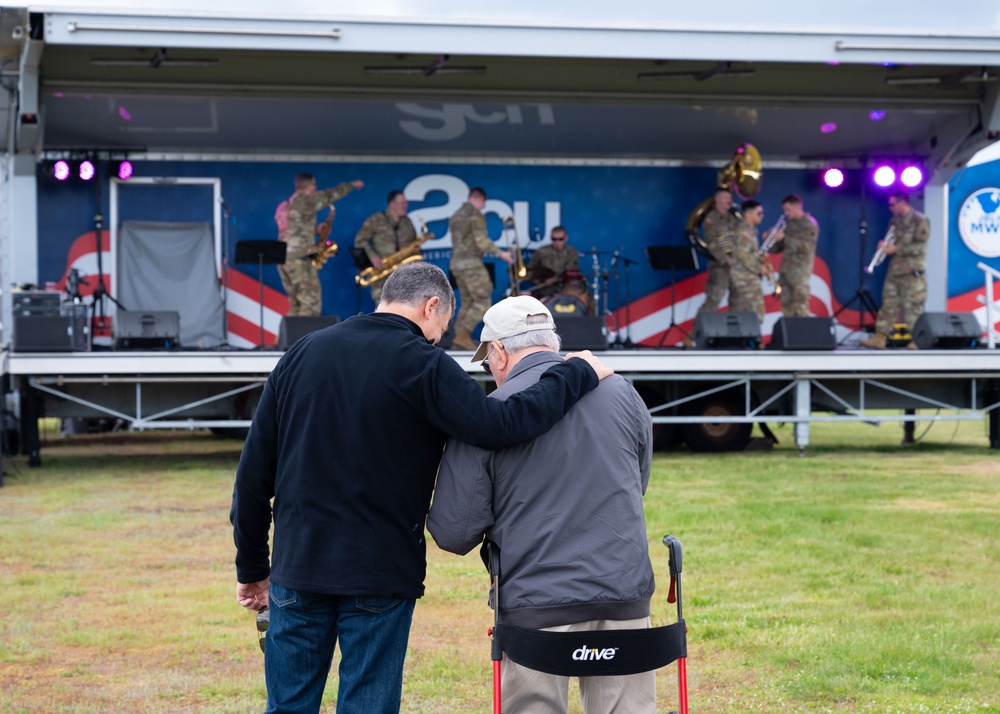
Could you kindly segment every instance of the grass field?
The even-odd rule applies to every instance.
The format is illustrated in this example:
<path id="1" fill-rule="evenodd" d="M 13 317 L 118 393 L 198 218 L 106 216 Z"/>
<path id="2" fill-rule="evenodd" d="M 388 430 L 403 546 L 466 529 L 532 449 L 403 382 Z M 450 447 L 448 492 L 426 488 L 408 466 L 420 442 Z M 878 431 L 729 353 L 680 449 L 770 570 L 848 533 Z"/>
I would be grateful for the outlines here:
<path id="1" fill-rule="evenodd" d="M 673 621 L 673 607 L 665 604 L 666 550 L 659 542 L 669 532 L 683 541 L 685 614 L 689 627 L 689 683 L 691 712 L 698 714 L 761 712 L 1000 713 L 1000 458 L 990 450 L 982 423 L 937 423 L 912 447 L 901 448 L 899 426 L 816 424 L 804 459 L 799 457 L 788 426 L 776 430 L 781 443 L 775 450 L 704 456 L 681 450 L 657 456 L 646 502 L 649 541 L 661 590 L 654 599 L 654 622 Z M 0 712 L 255 712 L 263 710 L 262 661 L 251 616 L 234 603 L 233 547 L 227 515 L 240 443 L 196 433 L 115 435 L 47 439 L 42 468 L 28 469 L 21 457 L 6 462 L 6 483 L 0 493 Z M 404 682 L 403 712 L 488 712 L 490 703 L 489 610 L 485 604 L 486 578 L 477 555 L 459 558 L 430 547 L 427 595 L 417 604 Z M 659 711 L 676 709 L 676 668 L 658 673 Z M 336 674 L 328 687 L 325 711 L 335 711 Z"/>

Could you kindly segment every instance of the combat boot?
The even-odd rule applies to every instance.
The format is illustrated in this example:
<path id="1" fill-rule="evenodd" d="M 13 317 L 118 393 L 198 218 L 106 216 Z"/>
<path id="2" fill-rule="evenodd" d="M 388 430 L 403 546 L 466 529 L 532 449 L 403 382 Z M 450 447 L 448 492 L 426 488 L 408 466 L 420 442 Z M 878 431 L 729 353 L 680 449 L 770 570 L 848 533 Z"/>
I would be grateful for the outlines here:
<path id="1" fill-rule="evenodd" d="M 874 349 L 885 349 L 887 345 L 887 336 L 877 333 L 870 337 L 860 340 L 859 343 L 862 346 Z"/>
<path id="2" fill-rule="evenodd" d="M 461 350 L 475 350 L 478 348 L 478 344 L 473 341 L 470 331 L 465 329 L 456 329 L 452 342 L 452 349 Z"/>

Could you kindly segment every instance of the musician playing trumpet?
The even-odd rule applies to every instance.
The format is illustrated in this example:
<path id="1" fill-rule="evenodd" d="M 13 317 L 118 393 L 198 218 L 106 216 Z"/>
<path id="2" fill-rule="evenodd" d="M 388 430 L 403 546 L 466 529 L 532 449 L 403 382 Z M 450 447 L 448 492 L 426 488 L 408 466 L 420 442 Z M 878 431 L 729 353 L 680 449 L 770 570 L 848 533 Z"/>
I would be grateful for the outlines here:
<path id="1" fill-rule="evenodd" d="M 880 240 L 879 247 L 889 258 L 889 267 L 883 284 L 882 304 L 876 319 L 875 334 L 860 341 L 861 346 L 877 349 L 884 349 L 894 324 L 900 316 L 911 331 L 923 310 L 927 295 L 926 268 L 926 254 L 930 228 L 929 219 L 910 205 L 909 195 L 903 191 L 897 191 L 889 197 L 888 205 L 893 216 L 889 224 L 895 239 L 887 243 Z M 907 345 L 907 349 L 917 349 L 916 343 L 912 341 Z"/>
<path id="2" fill-rule="evenodd" d="M 818 222 L 804 210 L 802 198 L 796 194 L 790 194 L 783 199 L 781 204 L 786 221 L 785 227 L 774 234 L 775 243 L 769 252 L 783 254 L 780 269 L 779 282 L 782 313 L 785 317 L 809 317 L 810 281 L 812 275 L 819 232 Z"/>
<path id="3" fill-rule="evenodd" d="M 764 271 L 758 252 L 758 228 L 764 217 L 763 207 L 758 201 L 748 200 L 742 204 L 743 220 L 737 230 L 731 255 L 729 294 L 729 312 L 751 312 L 756 314 L 761 323 L 764 318 L 764 305 L 761 278 Z"/>
<path id="4" fill-rule="evenodd" d="M 387 208 L 368 217 L 355 237 L 355 247 L 363 249 L 375 270 L 382 270 L 382 259 L 391 255 L 416 241 L 416 231 L 411 219 L 407 216 L 408 202 L 402 191 L 394 190 L 387 195 Z M 386 278 L 371 284 L 371 296 L 376 305 L 380 302 L 382 287 Z"/>

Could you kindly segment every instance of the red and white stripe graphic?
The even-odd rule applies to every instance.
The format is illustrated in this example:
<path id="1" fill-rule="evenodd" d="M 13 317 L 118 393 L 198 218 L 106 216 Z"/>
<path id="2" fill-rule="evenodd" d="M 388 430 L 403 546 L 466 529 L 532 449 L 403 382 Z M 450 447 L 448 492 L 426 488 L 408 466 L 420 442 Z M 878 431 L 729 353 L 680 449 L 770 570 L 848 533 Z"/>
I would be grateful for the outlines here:
<path id="1" fill-rule="evenodd" d="M 239 271 L 231 268 L 226 271 L 228 290 L 222 292 L 227 296 L 227 319 L 228 341 L 231 346 L 241 348 L 252 348 L 258 346 L 260 341 L 260 282 Z M 71 269 L 78 270 L 81 281 L 79 291 L 82 297 L 92 299 L 93 292 L 99 283 L 96 234 L 92 231 L 78 236 L 71 245 L 67 257 L 66 269 L 57 287 L 64 292 L 66 285 L 66 277 Z M 263 291 L 263 304 L 264 344 L 270 346 L 276 345 L 279 325 L 282 317 L 288 310 L 288 299 L 284 294 L 265 285 Z M 108 231 L 100 231 L 101 264 L 105 289 L 110 289 L 114 268 L 110 254 L 110 237 Z M 95 329 L 94 336 L 110 335 L 110 325 L 102 330 Z"/>

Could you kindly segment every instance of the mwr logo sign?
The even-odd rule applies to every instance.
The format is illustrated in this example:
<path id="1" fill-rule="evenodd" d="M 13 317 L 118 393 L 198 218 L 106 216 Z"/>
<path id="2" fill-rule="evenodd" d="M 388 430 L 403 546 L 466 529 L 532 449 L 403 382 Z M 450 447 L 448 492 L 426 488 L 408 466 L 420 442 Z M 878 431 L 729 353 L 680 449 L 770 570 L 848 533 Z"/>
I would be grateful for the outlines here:
<path id="1" fill-rule="evenodd" d="M 968 248 L 979 256 L 990 258 L 1000 256 L 1000 188 L 990 187 L 973 192 L 963 203 L 958 216 L 958 224 L 960 236 Z"/>
<path id="2" fill-rule="evenodd" d="M 610 660 L 614 658 L 619 648 L 607 648 L 603 649 L 593 648 L 589 648 L 582 646 L 573 652 L 572 659 L 576 661 Z"/>

